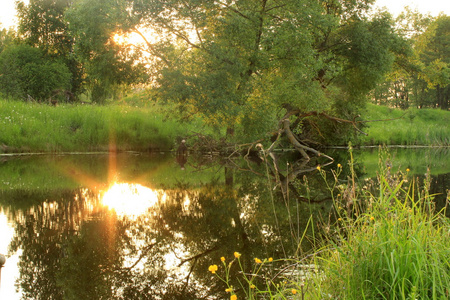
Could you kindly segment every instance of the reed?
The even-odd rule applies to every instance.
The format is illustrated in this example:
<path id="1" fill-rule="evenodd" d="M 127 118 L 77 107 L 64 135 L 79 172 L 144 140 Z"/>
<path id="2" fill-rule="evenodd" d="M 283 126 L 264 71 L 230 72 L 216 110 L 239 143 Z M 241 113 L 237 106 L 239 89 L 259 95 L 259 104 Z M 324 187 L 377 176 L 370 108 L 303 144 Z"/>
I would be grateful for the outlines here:
<path id="1" fill-rule="evenodd" d="M 398 172 L 393 171 L 384 150 L 380 150 L 380 162 L 377 180 L 365 181 L 360 185 L 356 179 L 352 151 L 350 146 L 350 159 L 347 166 L 338 165 L 336 170 L 325 171 L 322 167 L 317 168 L 332 196 L 334 205 L 333 212 L 326 222 L 322 221 L 321 231 L 310 237 L 302 236 L 298 243 L 305 238 L 317 241 L 316 246 L 310 253 L 302 253 L 296 257 L 255 259 L 251 273 L 246 271 L 239 259 L 239 254 L 235 254 L 235 259 L 228 264 L 228 258 L 222 258 L 223 266 L 211 265 L 209 270 L 226 285 L 231 297 L 237 298 L 238 290 L 245 299 L 338 299 L 450 299 L 450 221 L 445 216 L 445 210 L 435 211 L 433 196 L 428 192 L 430 183 L 428 176 L 423 182 L 419 182 L 408 169 Z M 232 287 L 231 268 L 237 268 L 241 270 L 242 277 L 236 278 L 240 285 Z M 344 167 L 351 170 L 345 179 L 342 171 Z M 311 217 L 308 227 L 318 222 Z"/>
<path id="2" fill-rule="evenodd" d="M 320 269 L 320 276 L 315 276 L 308 282 L 309 286 L 307 299 L 448 299 L 450 294 L 450 223 L 443 211 L 434 211 L 433 196 L 428 193 L 429 179 L 420 184 L 408 172 L 393 174 L 385 164 L 380 166 L 376 192 L 365 189 L 359 189 L 356 198 L 344 197 L 336 199 L 336 221 L 333 234 L 327 237 L 325 246 L 326 250 L 315 256 L 314 262 Z"/>

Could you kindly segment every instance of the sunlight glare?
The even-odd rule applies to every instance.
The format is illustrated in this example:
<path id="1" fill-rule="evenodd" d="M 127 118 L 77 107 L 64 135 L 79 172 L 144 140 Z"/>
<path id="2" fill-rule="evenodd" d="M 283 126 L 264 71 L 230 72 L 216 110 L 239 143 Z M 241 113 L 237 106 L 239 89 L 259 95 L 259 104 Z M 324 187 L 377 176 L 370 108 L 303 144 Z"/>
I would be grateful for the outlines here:
<path id="1" fill-rule="evenodd" d="M 103 205 L 104 205 L 115 211 L 119 216 L 138 216 L 146 213 L 148 209 L 156 205 L 158 201 L 157 192 L 144 186 L 138 184 L 122 183 L 114 183 L 104 194 L 102 200 Z"/>

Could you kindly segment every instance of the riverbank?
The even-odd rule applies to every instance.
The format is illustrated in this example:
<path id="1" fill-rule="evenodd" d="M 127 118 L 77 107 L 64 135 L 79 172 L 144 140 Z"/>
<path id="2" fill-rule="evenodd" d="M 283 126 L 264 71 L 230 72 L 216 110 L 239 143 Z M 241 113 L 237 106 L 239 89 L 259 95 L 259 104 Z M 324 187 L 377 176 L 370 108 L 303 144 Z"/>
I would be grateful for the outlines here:
<path id="1" fill-rule="evenodd" d="M 173 112 L 167 111 L 156 105 L 137 105 L 129 103 L 113 104 L 104 106 L 92 105 L 68 105 L 51 106 L 34 103 L 0 100 L 0 125 L 2 129 L 0 136 L 0 153 L 50 153 L 73 152 L 132 151 L 171 151 L 181 139 L 197 133 L 208 134 L 219 138 L 219 130 L 206 127 L 199 118 L 183 123 L 173 117 Z M 369 104 L 364 120 L 371 121 L 363 123 L 368 136 L 361 136 L 355 146 L 376 146 L 382 144 L 393 144 L 405 146 L 448 146 L 450 142 L 450 129 L 447 125 L 450 121 L 450 112 L 439 110 L 424 109 L 422 110 L 412 109 L 404 111 Z"/>
<path id="2" fill-rule="evenodd" d="M 0 153 L 48 153 L 77 152 L 128 151 L 167 151 L 173 148 L 177 139 L 186 135 L 187 125 L 168 118 L 155 107 L 138 107 L 119 105 L 100 106 L 96 105 L 66 105 L 52 106 L 14 101 L 0 100 L 0 124 L 2 130 L 0 134 Z M 189 125 L 189 130 L 201 130 L 201 124 L 192 121 Z"/>
<path id="3" fill-rule="evenodd" d="M 450 122 L 450 112 L 437 109 L 422 109 L 410 108 L 406 110 L 395 109 L 383 106 L 367 104 L 367 112 L 363 119 L 368 122 L 362 122 L 367 127 L 362 129 L 369 135 L 360 137 L 360 146 L 384 145 L 413 146 L 450 146 L 450 128 L 448 125 Z"/>

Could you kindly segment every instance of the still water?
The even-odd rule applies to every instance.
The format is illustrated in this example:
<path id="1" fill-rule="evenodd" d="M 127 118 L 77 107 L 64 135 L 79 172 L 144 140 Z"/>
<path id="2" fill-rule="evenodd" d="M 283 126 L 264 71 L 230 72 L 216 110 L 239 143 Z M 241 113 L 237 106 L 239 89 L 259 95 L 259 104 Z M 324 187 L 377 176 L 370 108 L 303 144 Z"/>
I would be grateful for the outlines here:
<path id="1" fill-rule="evenodd" d="M 221 257 L 231 262 L 235 251 L 240 252 L 244 269 L 251 269 L 252 259 L 300 257 L 312 250 L 311 240 L 302 239 L 303 233 L 312 234 L 312 228 L 328 222 L 333 223 L 333 207 L 330 192 L 316 167 L 324 162 L 314 161 L 306 166 L 293 163 L 289 158 L 279 160 L 277 168 L 281 171 L 276 177 L 274 165 L 257 159 L 251 161 L 242 159 L 228 160 L 203 156 L 178 159 L 171 154 L 152 154 L 125 153 L 118 154 L 0 157 L 0 253 L 7 255 L 7 262 L 1 270 L 0 299 L 228 299 L 224 284 L 208 271 L 208 265 L 221 263 Z M 435 197 L 437 208 L 444 207 L 450 182 L 449 149 L 392 149 L 381 161 L 392 170 L 404 172 L 410 180 L 423 181 L 426 173 L 431 174 L 430 192 L 441 194 Z M 362 185 L 376 176 L 380 160 L 377 149 L 370 151 L 354 151 L 356 173 Z M 348 151 L 335 151 L 330 154 L 337 160 L 324 168 L 329 178 L 339 162 L 343 167 L 340 184 L 346 184 L 349 172 L 348 162 L 350 158 Z M 268 267 L 267 273 L 277 273 L 281 266 L 274 263 Z M 243 275 L 233 268 L 230 275 L 235 280 Z"/>

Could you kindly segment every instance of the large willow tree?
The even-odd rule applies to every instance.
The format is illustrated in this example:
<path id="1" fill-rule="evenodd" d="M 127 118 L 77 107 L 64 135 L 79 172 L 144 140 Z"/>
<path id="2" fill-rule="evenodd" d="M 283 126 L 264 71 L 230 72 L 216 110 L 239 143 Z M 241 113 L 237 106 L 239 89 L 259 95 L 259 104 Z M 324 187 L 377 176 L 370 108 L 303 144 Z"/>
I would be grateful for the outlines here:
<path id="1" fill-rule="evenodd" d="M 152 83 L 160 98 L 180 104 L 183 112 L 190 114 L 200 114 L 211 124 L 228 127 L 228 132 L 232 133 L 235 128 L 245 128 L 248 132 L 257 133 L 282 126 L 276 119 L 277 115 L 285 120 L 298 118 L 296 125 L 307 115 L 328 116 L 351 119 L 364 102 L 365 94 L 376 85 L 394 62 L 396 49 L 402 43 L 393 32 L 390 16 L 383 13 L 369 16 L 368 11 L 374 0 L 223 0 L 219 1 L 203 0 L 137 0 L 101 1 L 103 9 L 87 17 L 79 13 L 93 6 L 92 1 L 78 0 L 71 15 L 71 23 L 76 32 L 81 32 L 77 27 L 84 29 L 77 37 L 78 42 L 89 41 L 98 41 L 89 26 L 103 29 L 101 37 L 105 32 L 105 24 L 99 25 L 99 18 L 116 18 L 109 21 L 108 34 L 134 32 L 147 36 L 144 32 L 153 32 L 153 38 L 146 37 L 146 50 L 150 55 Z M 84 47 L 85 55 L 92 55 L 92 50 Z"/>

